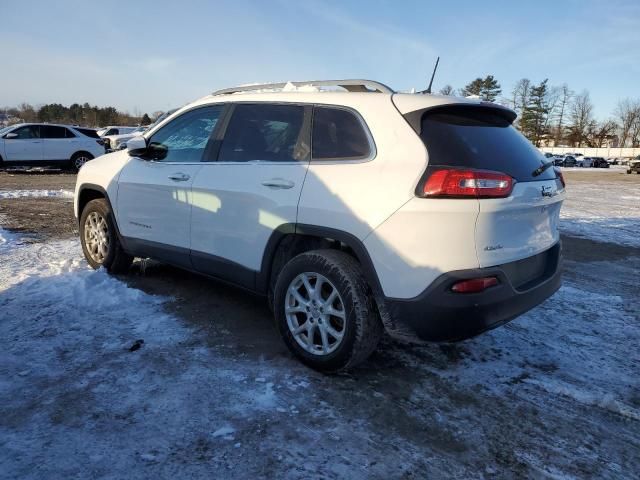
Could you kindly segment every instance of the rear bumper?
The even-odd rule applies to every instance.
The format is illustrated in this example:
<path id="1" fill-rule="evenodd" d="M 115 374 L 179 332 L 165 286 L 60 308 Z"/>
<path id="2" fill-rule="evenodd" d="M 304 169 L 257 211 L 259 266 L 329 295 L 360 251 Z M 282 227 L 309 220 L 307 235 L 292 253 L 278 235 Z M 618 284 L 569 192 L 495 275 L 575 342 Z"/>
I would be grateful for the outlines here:
<path id="1" fill-rule="evenodd" d="M 425 341 L 448 342 L 463 340 L 504 324 L 531 309 L 541 303 L 561 287 L 561 245 L 559 241 L 554 247 L 533 257 L 519 261 L 493 267 L 457 271 L 446 273 L 437 278 L 423 293 L 410 300 L 384 298 L 385 323 L 390 335 L 404 339 L 416 338 Z M 450 287 L 459 280 L 493 276 L 498 278 L 499 284 L 480 293 L 468 294 L 453 293 Z M 536 273 L 533 278 L 527 277 L 525 270 L 534 268 Z"/>

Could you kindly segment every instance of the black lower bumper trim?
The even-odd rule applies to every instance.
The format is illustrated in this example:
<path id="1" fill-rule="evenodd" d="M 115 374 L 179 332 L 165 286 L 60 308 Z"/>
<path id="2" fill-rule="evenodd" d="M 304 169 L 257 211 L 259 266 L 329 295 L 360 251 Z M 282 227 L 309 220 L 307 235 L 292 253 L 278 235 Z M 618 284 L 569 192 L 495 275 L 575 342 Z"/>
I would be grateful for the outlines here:
<path id="1" fill-rule="evenodd" d="M 395 329 L 402 332 L 405 339 L 408 332 L 422 341 L 451 342 L 467 339 L 503 324 L 526 312 L 541 303 L 561 287 L 561 246 L 559 241 L 555 246 L 539 255 L 544 255 L 544 267 L 537 278 L 529 279 L 525 284 L 518 287 L 514 286 L 509 276 L 523 264 L 518 262 L 486 268 L 456 271 L 443 274 L 421 294 L 410 300 L 388 298 L 384 299 L 385 309 Z M 450 288 L 455 282 L 465 279 L 484 277 L 494 276 L 498 278 L 499 284 L 480 293 L 468 294 L 453 293 Z"/>

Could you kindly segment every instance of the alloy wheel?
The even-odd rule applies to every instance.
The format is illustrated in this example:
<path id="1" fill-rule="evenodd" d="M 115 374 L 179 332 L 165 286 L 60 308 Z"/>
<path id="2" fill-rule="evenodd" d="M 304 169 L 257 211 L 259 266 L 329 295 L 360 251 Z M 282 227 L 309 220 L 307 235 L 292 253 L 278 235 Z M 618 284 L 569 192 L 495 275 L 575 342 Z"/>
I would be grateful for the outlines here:
<path id="1" fill-rule="evenodd" d="M 328 355 L 335 351 L 341 344 L 345 334 L 346 322 L 346 315 L 344 303 L 337 289 L 332 282 L 322 275 L 311 272 L 304 272 L 294 278 L 287 289 L 285 301 L 285 312 L 288 328 L 299 346 L 309 353 L 316 355 Z"/>
<path id="2" fill-rule="evenodd" d="M 84 237 L 86 248 L 90 256 L 93 261 L 100 264 L 104 263 L 109 251 L 110 239 L 110 235 L 108 225 L 105 218 L 99 213 L 94 211 L 87 216 L 84 227 Z"/>

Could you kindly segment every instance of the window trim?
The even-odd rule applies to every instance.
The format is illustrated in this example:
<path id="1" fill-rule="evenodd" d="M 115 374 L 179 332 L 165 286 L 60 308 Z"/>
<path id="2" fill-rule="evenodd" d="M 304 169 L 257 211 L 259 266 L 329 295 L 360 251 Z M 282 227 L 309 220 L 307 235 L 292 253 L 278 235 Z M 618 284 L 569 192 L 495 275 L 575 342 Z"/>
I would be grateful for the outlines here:
<path id="1" fill-rule="evenodd" d="M 257 164 L 276 165 L 290 165 L 309 164 L 311 160 L 311 138 L 312 112 L 313 104 L 301 102 L 271 101 L 235 101 L 233 102 L 228 102 L 228 113 L 216 139 L 215 156 L 208 162 L 214 162 L 223 165 L 253 165 Z M 300 138 L 306 138 L 309 144 L 309 152 L 307 160 L 291 161 L 276 161 L 262 160 L 240 161 L 228 161 L 220 160 L 220 150 L 230 122 L 237 105 L 266 105 L 271 106 L 275 105 L 288 106 L 298 106 L 303 108 L 303 120 L 301 128 Z"/>
<path id="2" fill-rule="evenodd" d="M 313 103 L 314 114 L 312 115 L 311 132 L 311 151 L 310 155 L 311 159 L 311 163 L 329 164 L 358 163 L 365 163 L 374 160 L 377 156 L 377 147 L 368 125 L 361 114 L 354 108 L 347 106 L 331 104 L 327 104 Z M 367 138 L 369 146 L 369 154 L 360 158 L 352 157 L 340 157 L 321 159 L 314 159 L 313 154 L 313 121 L 315 117 L 315 107 L 326 108 L 331 108 L 340 110 L 344 110 L 354 115 L 360 123 Z"/>
<path id="3" fill-rule="evenodd" d="M 212 161 L 207 159 L 211 154 L 217 140 L 217 134 L 223 123 L 227 118 L 229 108 L 229 104 L 221 102 L 215 103 L 201 104 L 182 112 L 177 116 L 171 118 L 170 122 L 163 122 L 159 128 L 155 128 L 152 132 L 147 131 L 143 136 L 148 146 L 152 137 L 163 128 L 167 126 L 185 115 L 200 109 L 215 107 L 221 107 L 222 109 L 220 116 L 215 126 L 208 139 L 199 161 L 195 162 L 168 162 L 141 157 L 137 157 L 145 161 L 159 164 L 170 165 L 199 165 Z"/>
<path id="4" fill-rule="evenodd" d="M 28 128 L 36 128 L 38 136 L 37 137 L 25 138 L 16 138 L 12 140 L 36 140 L 34 139 L 42 140 L 40 124 L 29 124 L 27 125 L 23 125 L 14 129 L 6 133 L 14 133 L 23 129 Z"/>

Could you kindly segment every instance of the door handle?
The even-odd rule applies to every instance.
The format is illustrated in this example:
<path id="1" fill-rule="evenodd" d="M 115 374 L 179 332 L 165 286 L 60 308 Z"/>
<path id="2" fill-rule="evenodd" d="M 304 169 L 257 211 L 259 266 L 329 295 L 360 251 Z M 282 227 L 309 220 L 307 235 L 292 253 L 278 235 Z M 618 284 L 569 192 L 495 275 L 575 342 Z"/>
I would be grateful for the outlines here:
<path id="1" fill-rule="evenodd" d="M 190 176 L 184 173 L 180 172 L 172 174 L 168 176 L 168 178 L 174 181 L 186 181 L 190 179 Z"/>
<path id="2" fill-rule="evenodd" d="M 274 189 L 290 189 L 294 187 L 295 183 L 291 181 L 280 178 L 274 178 L 272 179 L 263 181 L 261 185 Z"/>

